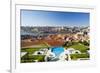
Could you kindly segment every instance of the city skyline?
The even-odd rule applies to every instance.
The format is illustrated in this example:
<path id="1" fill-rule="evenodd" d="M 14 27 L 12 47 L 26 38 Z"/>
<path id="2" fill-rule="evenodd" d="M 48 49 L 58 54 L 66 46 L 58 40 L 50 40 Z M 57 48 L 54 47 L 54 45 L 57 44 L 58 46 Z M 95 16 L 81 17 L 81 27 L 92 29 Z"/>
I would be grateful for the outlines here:
<path id="1" fill-rule="evenodd" d="M 74 26 L 89 26 L 89 17 L 90 17 L 89 13 L 77 12 L 62 12 L 58 11 L 60 12 L 56 11 L 44 11 L 40 10 L 42 11 L 38 10 L 21 10 L 21 26 L 56 26 L 54 27 L 59 26 L 71 26 L 69 27 Z"/>

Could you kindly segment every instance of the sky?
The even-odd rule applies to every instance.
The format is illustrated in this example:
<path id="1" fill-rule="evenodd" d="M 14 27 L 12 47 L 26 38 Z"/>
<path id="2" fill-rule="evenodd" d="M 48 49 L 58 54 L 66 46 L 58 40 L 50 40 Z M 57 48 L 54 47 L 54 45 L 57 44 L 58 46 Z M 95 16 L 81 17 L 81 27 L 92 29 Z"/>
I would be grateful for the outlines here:
<path id="1" fill-rule="evenodd" d="M 89 26 L 89 17 L 90 17 L 89 13 L 77 12 L 62 12 L 58 11 L 60 12 L 56 11 L 44 11 L 40 10 L 42 11 L 36 10 L 21 10 L 21 26 Z"/>

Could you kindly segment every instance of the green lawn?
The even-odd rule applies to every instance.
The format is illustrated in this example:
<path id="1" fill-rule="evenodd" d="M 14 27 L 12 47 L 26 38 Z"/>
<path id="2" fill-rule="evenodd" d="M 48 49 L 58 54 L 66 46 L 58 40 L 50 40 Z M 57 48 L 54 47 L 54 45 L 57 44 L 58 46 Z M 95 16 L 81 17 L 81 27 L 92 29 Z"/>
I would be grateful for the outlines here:
<path id="1" fill-rule="evenodd" d="M 79 58 L 90 58 L 90 55 L 87 53 L 88 47 L 83 44 L 79 43 L 77 43 L 72 45 L 68 47 L 65 48 L 73 48 L 80 51 L 81 52 L 83 53 L 81 54 L 72 54 L 70 55 L 72 60 L 77 60 Z"/>
<path id="2" fill-rule="evenodd" d="M 34 52 L 44 48 L 48 48 L 50 46 L 48 45 L 45 43 L 46 44 L 34 45 L 30 48 L 21 48 L 21 52 L 30 52 L 34 53 Z"/>
<path id="3" fill-rule="evenodd" d="M 21 63 L 28 63 L 35 62 L 36 59 L 38 62 L 44 62 L 44 59 L 45 55 L 37 55 L 28 54 L 24 55 L 21 59 Z"/>
<path id="4" fill-rule="evenodd" d="M 90 55 L 88 54 L 72 54 L 70 55 L 72 60 L 77 60 L 79 58 L 90 58 Z"/>
<path id="5" fill-rule="evenodd" d="M 22 47 L 21 52 L 33 53 L 36 51 L 40 50 L 42 48 L 23 48 Z"/>
<path id="6" fill-rule="evenodd" d="M 37 51 L 41 49 L 48 48 L 48 45 L 45 43 L 46 44 L 36 45 L 34 47 L 30 48 L 23 48 L 22 47 L 21 52 L 27 52 L 27 54 L 22 57 L 21 58 L 21 63 L 30 63 L 35 61 L 36 60 L 40 61 L 38 62 L 43 62 L 44 61 L 44 57 L 46 56 L 42 55 L 31 55 L 36 51 Z"/>
<path id="7" fill-rule="evenodd" d="M 67 48 L 73 48 L 82 52 L 83 53 L 87 52 L 88 48 L 84 45 L 79 43 L 74 45 L 73 45 Z"/>
<path id="8" fill-rule="evenodd" d="M 21 58 L 21 63 L 28 63 L 35 62 L 35 60 L 38 60 L 38 62 L 44 62 L 44 59 L 45 55 L 32 55 L 34 52 L 44 48 L 48 48 L 51 46 L 46 43 L 43 44 L 33 46 L 35 47 L 29 48 L 23 48 L 22 47 L 21 52 L 27 52 L 27 54 L 22 57 Z M 83 45 L 85 44 L 79 43 L 77 42 L 76 44 L 76 42 L 70 46 L 63 46 L 67 49 L 68 48 L 73 48 L 82 52 L 82 54 L 72 54 L 70 55 L 72 60 L 77 60 L 79 58 L 90 58 L 90 56 L 87 52 L 88 49 L 87 46 Z"/>

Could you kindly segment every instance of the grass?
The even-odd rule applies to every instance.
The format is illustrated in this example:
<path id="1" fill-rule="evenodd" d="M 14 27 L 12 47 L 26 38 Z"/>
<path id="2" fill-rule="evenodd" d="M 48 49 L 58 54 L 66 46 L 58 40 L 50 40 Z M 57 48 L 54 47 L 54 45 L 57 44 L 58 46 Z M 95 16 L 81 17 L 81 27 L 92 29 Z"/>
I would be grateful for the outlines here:
<path id="1" fill-rule="evenodd" d="M 79 58 L 90 58 L 90 55 L 88 54 L 72 54 L 70 55 L 72 60 L 77 60 Z"/>
<path id="2" fill-rule="evenodd" d="M 35 62 L 36 59 L 38 62 L 43 62 L 44 60 L 45 55 L 33 55 L 29 53 L 28 53 L 21 58 L 21 63 L 28 63 Z"/>
<path id="3" fill-rule="evenodd" d="M 51 46 L 49 45 L 48 44 L 44 42 L 44 44 L 36 45 L 31 48 L 23 48 L 22 47 L 21 52 L 27 52 L 27 54 L 22 57 L 21 58 L 21 63 L 28 63 L 35 62 L 35 60 L 38 60 L 38 62 L 44 62 L 44 59 L 45 55 L 32 55 L 34 52 L 44 48 L 48 48 Z M 77 60 L 79 58 L 90 58 L 89 54 L 87 52 L 88 48 L 83 44 L 78 42 L 73 42 L 75 43 L 70 46 L 63 46 L 66 48 L 73 48 L 82 52 L 84 54 L 72 54 L 70 55 L 72 60 Z"/>
<path id="4" fill-rule="evenodd" d="M 32 55 L 34 52 L 44 48 L 48 48 L 48 46 L 45 42 L 45 44 L 38 45 L 34 45 L 37 47 L 29 48 L 23 48 L 22 47 L 21 52 L 27 52 L 27 54 L 22 57 L 21 58 L 21 63 L 28 63 L 35 62 L 35 60 L 38 60 L 38 62 L 43 62 L 44 61 L 44 57 L 46 56 L 42 55 Z"/>
<path id="5" fill-rule="evenodd" d="M 73 49 L 78 50 L 82 52 L 82 53 L 86 53 L 88 49 L 85 45 L 79 43 L 74 45 L 73 45 L 67 48 L 75 48 Z"/>
<path id="6" fill-rule="evenodd" d="M 34 56 L 34 60 L 38 60 L 39 62 L 43 62 L 44 60 L 45 55 L 34 55 L 33 58 Z"/>
<path id="7" fill-rule="evenodd" d="M 21 48 L 21 52 L 30 52 L 34 53 L 34 52 L 39 50 L 43 48 L 46 48 L 51 47 L 45 43 L 45 44 L 33 45 L 33 47 L 29 48 Z"/>
<path id="8" fill-rule="evenodd" d="M 36 51 L 40 50 L 42 48 L 23 48 L 22 47 L 21 52 L 33 53 Z"/>

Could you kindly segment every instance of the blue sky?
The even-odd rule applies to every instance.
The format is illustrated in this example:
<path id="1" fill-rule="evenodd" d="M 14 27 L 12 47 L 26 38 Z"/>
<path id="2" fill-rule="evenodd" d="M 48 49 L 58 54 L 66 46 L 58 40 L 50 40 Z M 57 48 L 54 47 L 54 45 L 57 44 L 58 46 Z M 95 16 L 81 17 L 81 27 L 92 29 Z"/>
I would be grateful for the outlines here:
<path id="1" fill-rule="evenodd" d="M 46 11 L 32 10 L 21 10 L 21 26 L 89 26 L 89 15 L 90 17 L 89 13 L 75 12 L 62 12 L 50 11 Z"/>

